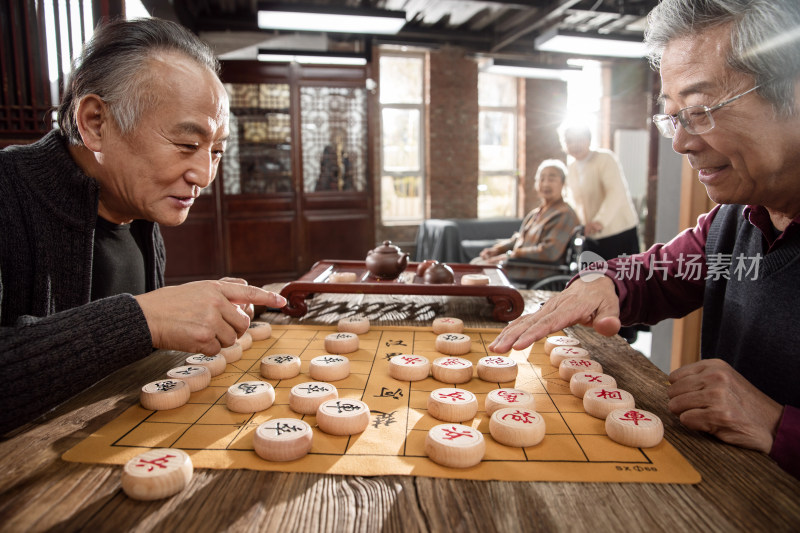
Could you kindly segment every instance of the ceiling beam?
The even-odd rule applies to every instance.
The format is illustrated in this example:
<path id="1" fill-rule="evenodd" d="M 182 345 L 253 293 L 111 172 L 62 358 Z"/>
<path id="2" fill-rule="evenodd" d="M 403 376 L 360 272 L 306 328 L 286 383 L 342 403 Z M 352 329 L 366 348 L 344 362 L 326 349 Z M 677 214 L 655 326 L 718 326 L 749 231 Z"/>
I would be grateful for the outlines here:
<path id="1" fill-rule="evenodd" d="M 509 32 L 498 40 L 491 48 L 491 52 L 496 52 L 506 47 L 520 38 L 532 32 L 557 23 L 566 12 L 570 8 L 582 0 L 559 0 L 547 8 L 543 8 L 534 22 L 530 24 L 523 24 L 522 27 L 516 29 Z"/>

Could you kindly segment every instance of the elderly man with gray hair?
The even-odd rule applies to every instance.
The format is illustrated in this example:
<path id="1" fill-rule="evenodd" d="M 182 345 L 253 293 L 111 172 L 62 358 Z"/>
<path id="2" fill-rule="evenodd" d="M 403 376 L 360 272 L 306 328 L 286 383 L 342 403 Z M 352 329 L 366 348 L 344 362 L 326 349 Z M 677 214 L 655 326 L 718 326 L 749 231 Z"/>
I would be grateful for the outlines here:
<path id="1" fill-rule="evenodd" d="M 113 22 L 100 27 L 77 58 L 58 113 L 59 128 L 29 146 L 13 146 L 0 152 L 0 363 L 5 370 L 0 434 L 29 421 L 120 368 L 151 353 L 154 347 L 213 355 L 236 341 L 249 327 L 247 308 L 252 304 L 279 307 L 286 303 L 282 297 L 235 279 L 200 281 L 178 286 L 164 287 L 165 251 L 158 225 L 181 225 L 198 194 L 213 181 L 228 137 L 228 96 L 218 77 L 219 65 L 210 48 L 182 26 L 158 19 Z"/>
<path id="2" fill-rule="evenodd" d="M 711 199 L 720 204 L 667 244 L 658 244 L 636 257 L 610 261 L 604 276 L 581 277 L 537 312 L 520 318 L 508 326 L 489 347 L 497 352 L 523 348 L 549 333 L 577 323 L 590 325 L 603 334 L 614 335 L 621 324 L 652 323 L 703 308 L 701 361 L 681 367 L 670 374 L 669 407 L 688 428 L 711 433 L 727 443 L 768 453 L 787 471 L 800 478 L 800 329 L 795 311 L 800 295 L 800 2 L 794 0 L 664 0 L 650 13 L 646 38 L 653 64 L 661 70 L 663 112 L 652 119 L 663 136 L 672 138 L 675 151 L 686 155 Z M 652 271 L 654 276 L 626 276 L 625 261 L 637 261 L 643 274 Z M 697 270 L 686 268 L 693 258 L 700 259 Z"/>

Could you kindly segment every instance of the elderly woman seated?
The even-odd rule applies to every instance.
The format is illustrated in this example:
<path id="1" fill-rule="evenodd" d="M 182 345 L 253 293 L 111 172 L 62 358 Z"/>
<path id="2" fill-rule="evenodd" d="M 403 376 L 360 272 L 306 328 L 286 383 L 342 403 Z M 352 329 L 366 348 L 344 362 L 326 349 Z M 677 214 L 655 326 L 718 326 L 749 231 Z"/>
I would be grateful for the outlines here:
<path id="1" fill-rule="evenodd" d="M 538 168 L 535 181 L 535 189 L 542 203 L 525 216 L 522 222 L 520 229 L 509 238 L 501 241 L 481 251 L 479 256 L 470 262 L 474 264 L 495 265 L 504 264 L 508 258 L 517 258 L 544 263 L 560 264 L 563 260 L 573 229 L 580 224 L 579 218 L 570 206 L 563 199 L 562 192 L 566 178 L 566 167 L 560 160 L 550 159 L 543 162 Z M 525 268 L 524 278 L 536 277 L 535 267 Z M 546 277 L 553 270 L 541 269 L 541 277 Z"/>

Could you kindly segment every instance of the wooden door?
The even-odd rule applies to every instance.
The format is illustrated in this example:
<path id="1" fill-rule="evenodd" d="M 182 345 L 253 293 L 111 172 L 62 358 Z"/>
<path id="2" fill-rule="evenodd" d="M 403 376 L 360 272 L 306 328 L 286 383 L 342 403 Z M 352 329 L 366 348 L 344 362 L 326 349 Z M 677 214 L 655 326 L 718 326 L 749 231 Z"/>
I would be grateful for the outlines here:
<path id="1" fill-rule="evenodd" d="M 299 82 L 300 124 L 301 139 L 297 156 L 302 178 L 300 197 L 302 235 L 300 265 L 304 273 L 316 262 L 323 259 L 364 259 L 369 249 L 374 247 L 374 221 L 369 150 L 368 94 L 362 70 L 341 71 L 335 80 L 326 77 L 324 71 L 307 69 Z"/>
<path id="2" fill-rule="evenodd" d="M 230 78 L 237 82 L 226 82 L 231 104 L 230 135 L 221 175 L 221 205 L 225 268 L 228 275 L 246 279 L 252 284 L 262 285 L 268 282 L 294 279 L 298 275 L 297 252 L 298 241 L 297 220 L 296 174 L 293 162 L 294 142 L 292 115 L 295 105 L 288 77 L 264 76 L 253 78 L 253 72 L 244 73 L 228 68 Z"/>

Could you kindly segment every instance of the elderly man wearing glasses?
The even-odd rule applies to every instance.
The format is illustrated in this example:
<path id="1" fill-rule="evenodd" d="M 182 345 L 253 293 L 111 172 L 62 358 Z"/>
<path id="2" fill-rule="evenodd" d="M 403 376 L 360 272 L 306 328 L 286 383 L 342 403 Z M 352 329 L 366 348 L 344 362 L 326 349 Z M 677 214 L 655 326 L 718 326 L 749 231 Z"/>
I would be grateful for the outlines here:
<path id="1" fill-rule="evenodd" d="M 800 295 L 800 5 L 796 0 L 663 0 L 649 15 L 646 39 L 653 63 L 661 72 L 664 113 L 652 117 L 661 134 L 673 139 L 674 150 L 687 156 L 712 200 L 721 205 L 699 218 L 697 226 L 636 256 L 609 261 L 604 275 L 584 275 L 534 313 L 512 322 L 489 347 L 498 352 L 523 348 L 550 333 L 579 322 L 609 336 L 617 332 L 621 324 L 648 323 L 683 316 L 700 307 L 704 311 L 700 362 L 687 365 L 670 373 L 669 407 L 688 428 L 708 432 L 728 443 L 768 453 L 787 471 L 800 478 L 800 328 L 795 314 Z M 643 276 L 619 275 L 632 272 L 626 262 L 636 261 Z"/>

